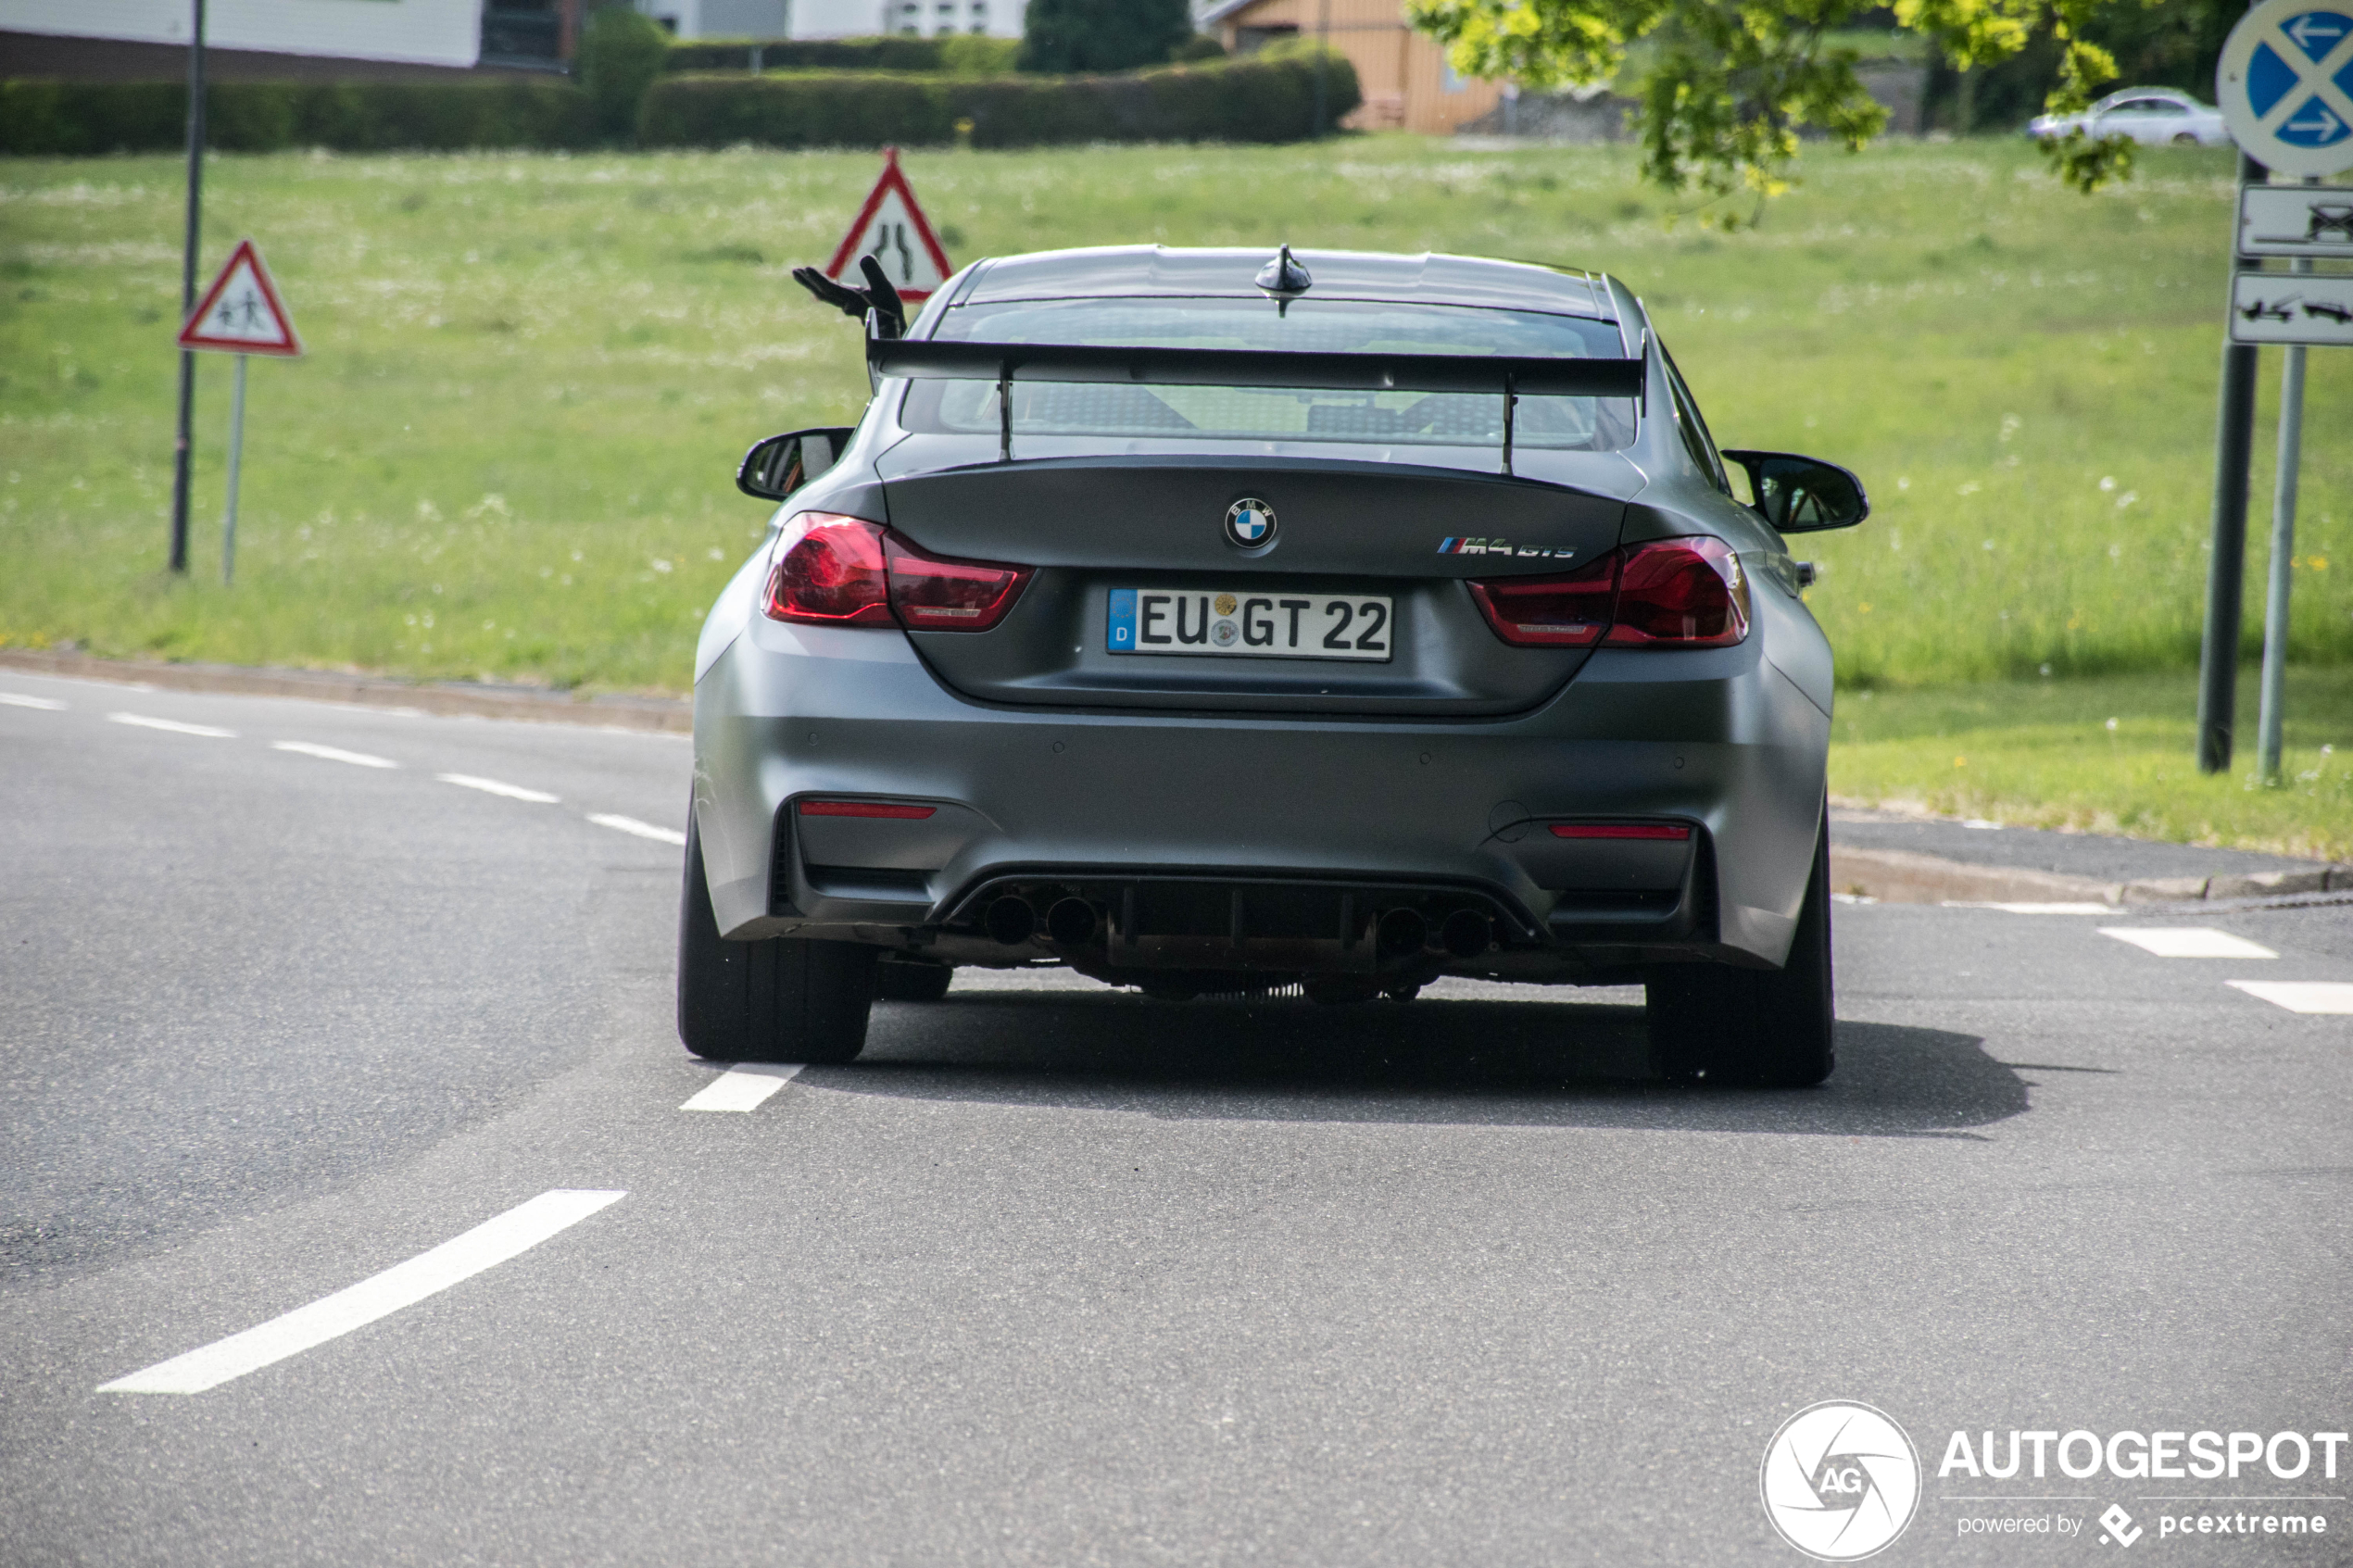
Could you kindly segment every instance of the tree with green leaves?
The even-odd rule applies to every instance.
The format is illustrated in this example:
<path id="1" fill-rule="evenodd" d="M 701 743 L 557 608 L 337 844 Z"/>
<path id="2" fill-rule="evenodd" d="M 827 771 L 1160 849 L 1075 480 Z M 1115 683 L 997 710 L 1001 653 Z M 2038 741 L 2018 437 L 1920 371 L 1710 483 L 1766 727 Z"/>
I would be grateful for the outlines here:
<path id="1" fill-rule="evenodd" d="M 1453 67 L 1466 75 L 1514 80 L 1536 91 L 1631 82 L 1644 177 L 1670 190 L 1695 190 L 1713 199 L 1748 194 L 1757 200 L 1748 213 L 1716 216 L 1727 227 L 1755 220 L 1766 198 L 1786 188 L 1803 131 L 1812 130 L 1848 150 L 1857 150 L 1884 129 L 1888 111 L 1869 95 L 1856 69 L 1857 55 L 1835 37 L 1886 9 L 1876 0 L 1406 0 L 1412 22 L 1445 45 Z M 1953 67 L 1965 71 L 2009 61 L 2033 46 L 2052 56 L 2045 107 L 2057 115 L 2082 110 L 2118 73 L 2117 58 L 2100 41 L 2122 13 L 2164 7 L 2238 13 L 2232 0 L 1894 0 L 1894 21 L 1925 38 Z M 2121 136 L 2094 137 L 2080 130 L 2043 144 L 2058 177 L 2087 193 L 2130 175 L 2133 144 Z"/>
<path id="2" fill-rule="evenodd" d="M 1165 63 L 1194 33 L 1187 0 L 1027 0 L 1019 69 L 1026 71 L 1053 73 L 1121 71 Z"/>

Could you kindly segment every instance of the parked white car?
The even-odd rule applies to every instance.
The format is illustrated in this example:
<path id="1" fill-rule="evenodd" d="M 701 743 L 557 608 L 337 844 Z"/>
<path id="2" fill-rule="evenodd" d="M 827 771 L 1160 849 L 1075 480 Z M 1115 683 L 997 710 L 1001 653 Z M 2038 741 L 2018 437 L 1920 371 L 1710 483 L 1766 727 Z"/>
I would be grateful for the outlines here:
<path id="1" fill-rule="evenodd" d="M 2081 114 L 2036 117 L 2029 125 L 2027 133 L 2037 139 L 2062 137 L 2080 127 L 2094 138 L 2122 134 L 2140 144 L 2214 146 L 2229 144 L 2232 140 L 2219 110 L 2175 88 L 2130 88 L 2108 95 Z"/>

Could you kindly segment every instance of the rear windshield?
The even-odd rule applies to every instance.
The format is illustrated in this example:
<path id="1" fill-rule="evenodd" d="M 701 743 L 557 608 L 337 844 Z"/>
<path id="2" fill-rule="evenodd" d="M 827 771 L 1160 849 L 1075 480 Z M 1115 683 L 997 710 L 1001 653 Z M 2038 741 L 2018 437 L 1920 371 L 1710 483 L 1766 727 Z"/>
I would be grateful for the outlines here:
<path id="1" fill-rule="evenodd" d="M 1280 307 L 1271 298 L 1087 298 L 967 306 L 948 310 L 934 336 L 940 341 L 1541 358 L 1618 358 L 1625 352 L 1615 325 L 1583 318 L 1466 307 L 1301 299 Z M 1013 427 L 1016 433 L 1501 446 L 1504 399 L 1499 395 L 1032 382 L 1013 387 Z M 1612 451 L 1630 442 L 1635 418 L 1631 399 L 1522 395 L 1515 410 L 1513 438 L 1517 447 Z M 1000 429 L 996 382 L 919 380 L 912 384 L 901 413 L 906 429 L 930 433 L 997 433 Z"/>

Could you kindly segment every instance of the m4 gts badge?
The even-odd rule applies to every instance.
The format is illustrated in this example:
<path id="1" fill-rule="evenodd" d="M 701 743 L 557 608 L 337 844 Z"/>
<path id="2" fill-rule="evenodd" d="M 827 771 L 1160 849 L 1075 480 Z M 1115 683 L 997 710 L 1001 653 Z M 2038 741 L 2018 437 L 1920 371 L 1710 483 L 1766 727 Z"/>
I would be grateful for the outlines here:
<path id="1" fill-rule="evenodd" d="M 1437 551 L 1438 555 L 1490 555 L 1530 558 L 1553 558 L 1567 560 L 1577 553 L 1572 549 L 1531 546 L 1514 546 L 1508 540 L 1453 536 L 1443 539 Z"/>

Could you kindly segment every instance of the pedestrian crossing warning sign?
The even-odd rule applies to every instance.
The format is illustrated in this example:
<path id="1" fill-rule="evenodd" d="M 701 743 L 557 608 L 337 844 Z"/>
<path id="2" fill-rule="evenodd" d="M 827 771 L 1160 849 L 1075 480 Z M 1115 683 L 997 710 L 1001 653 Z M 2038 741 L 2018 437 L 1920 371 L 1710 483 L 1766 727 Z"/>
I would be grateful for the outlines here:
<path id="1" fill-rule="evenodd" d="M 289 315 L 253 242 L 242 239 L 183 326 L 177 340 L 182 348 L 294 358 L 304 352 Z"/>
<path id="2" fill-rule="evenodd" d="M 947 281 L 954 270 L 901 171 L 896 147 L 886 147 L 886 167 L 825 270 L 826 277 L 856 286 L 859 281 L 854 275 L 860 257 L 874 254 L 903 300 L 918 304 Z"/>

